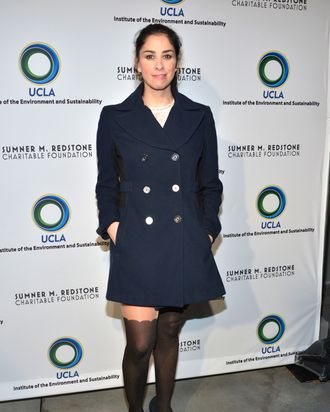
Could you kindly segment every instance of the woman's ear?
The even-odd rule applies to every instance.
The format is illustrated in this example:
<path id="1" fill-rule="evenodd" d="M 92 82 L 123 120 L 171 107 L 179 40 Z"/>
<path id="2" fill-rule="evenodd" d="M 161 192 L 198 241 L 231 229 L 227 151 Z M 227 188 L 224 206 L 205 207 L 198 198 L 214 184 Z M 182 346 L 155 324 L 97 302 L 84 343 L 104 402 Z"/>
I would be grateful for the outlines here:
<path id="1" fill-rule="evenodd" d="M 138 59 L 135 59 L 134 64 L 134 66 L 137 72 L 141 74 L 140 64 L 139 63 Z"/>

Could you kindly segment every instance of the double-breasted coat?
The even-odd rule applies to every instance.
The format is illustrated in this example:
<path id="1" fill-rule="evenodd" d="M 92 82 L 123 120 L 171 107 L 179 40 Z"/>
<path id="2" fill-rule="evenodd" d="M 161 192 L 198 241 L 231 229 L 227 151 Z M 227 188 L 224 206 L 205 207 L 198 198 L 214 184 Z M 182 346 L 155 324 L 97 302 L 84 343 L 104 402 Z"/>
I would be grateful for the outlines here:
<path id="1" fill-rule="evenodd" d="M 99 225 L 97 232 L 103 239 L 108 239 L 107 227 L 114 221 L 119 221 L 115 245 L 110 238 L 110 269 L 106 299 L 128 304 L 146 306 L 168 306 L 181 307 L 186 304 L 219 298 L 226 293 L 212 253 L 210 235 L 215 239 L 221 230 L 218 215 L 222 192 L 222 185 L 218 176 L 217 140 L 213 117 L 209 107 L 196 103 L 172 88 L 175 101 L 163 129 L 142 101 L 143 87 L 143 82 L 123 103 L 104 107 L 100 117 L 97 136 L 98 176 L 96 191 L 99 213 Z"/>

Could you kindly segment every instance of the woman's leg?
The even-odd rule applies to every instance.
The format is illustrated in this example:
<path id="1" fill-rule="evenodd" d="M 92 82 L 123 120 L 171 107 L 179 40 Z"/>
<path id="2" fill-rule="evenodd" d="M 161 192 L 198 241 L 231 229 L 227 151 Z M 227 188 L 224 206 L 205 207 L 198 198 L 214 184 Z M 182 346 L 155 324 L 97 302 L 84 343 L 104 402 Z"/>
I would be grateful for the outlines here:
<path id="1" fill-rule="evenodd" d="M 156 378 L 157 412 L 171 412 L 171 399 L 174 387 L 174 381 L 178 357 L 179 339 L 179 333 L 184 322 L 184 308 L 164 308 L 159 311 L 157 326 L 157 334 L 156 343 L 153 354 L 154 355 Z"/>
<path id="2" fill-rule="evenodd" d="M 123 359 L 123 373 L 125 390 L 129 406 L 129 412 L 141 412 L 142 410 L 146 382 L 148 371 L 150 356 L 155 344 L 157 325 L 157 320 L 158 312 L 152 307 L 145 307 L 126 305 L 121 305 L 121 308 L 125 326 L 126 334 L 126 346 Z"/>

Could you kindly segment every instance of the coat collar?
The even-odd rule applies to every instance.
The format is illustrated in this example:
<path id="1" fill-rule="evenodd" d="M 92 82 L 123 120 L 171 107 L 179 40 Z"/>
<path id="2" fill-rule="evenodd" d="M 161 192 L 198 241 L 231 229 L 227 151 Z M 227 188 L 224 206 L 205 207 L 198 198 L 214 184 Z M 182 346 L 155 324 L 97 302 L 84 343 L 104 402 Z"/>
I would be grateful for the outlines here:
<path id="1" fill-rule="evenodd" d="M 118 124 L 132 136 L 139 140 L 152 146 L 165 149 L 176 150 L 185 143 L 187 142 L 199 125 L 203 118 L 205 111 L 203 106 L 194 102 L 178 92 L 176 87 L 172 87 L 172 92 L 175 102 L 163 129 L 154 117 L 150 109 L 144 105 L 142 97 L 144 86 L 142 82 L 133 93 L 123 102 L 115 107 L 117 114 L 115 118 Z"/>

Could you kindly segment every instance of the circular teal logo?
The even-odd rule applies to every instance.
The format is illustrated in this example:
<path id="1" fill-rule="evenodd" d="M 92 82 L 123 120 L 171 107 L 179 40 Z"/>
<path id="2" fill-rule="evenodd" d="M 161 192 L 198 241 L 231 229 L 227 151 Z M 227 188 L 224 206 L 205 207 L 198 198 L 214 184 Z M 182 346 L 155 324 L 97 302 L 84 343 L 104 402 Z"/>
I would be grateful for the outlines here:
<path id="1" fill-rule="evenodd" d="M 284 192 L 279 187 L 273 186 L 269 186 L 262 190 L 259 194 L 257 200 L 257 207 L 260 214 L 265 218 L 269 219 L 273 219 L 279 216 L 284 210 L 286 203 L 286 198 Z M 269 202 L 271 204 L 267 204 L 269 200 L 274 200 Z"/>
<path id="2" fill-rule="evenodd" d="M 67 223 L 69 219 L 70 213 L 70 209 L 68 203 L 62 198 L 56 195 L 45 195 L 36 201 L 33 207 L 33 217 L 36 224 L 43 230 L 52 232 L 57 231 L 63 228 Z M 46 216 L 44 212 L 47 207 L 53 207 L 53 215 L 55 214 L 55 216 Z"/>
<path id="3" fill-rule="evenodd" d="M 259 76 L 262 82 L 268 87 L 275 88 L 280 86 L 284 84 L 288 77 L 289 73 L 289 67 L 288 63 L 286 59 L 283 55 L 278 52 L 268 52 L 260 59 L 258 67 Z M 280 67 L 280 73 L 273 76 L 267 74 L 266 66 L 272 62 L 278 63 Z"/>
<path id="4" fill-rule="evenodd" d="M 58 76 L 60 68 L 60 60 L 58 55 L 54 48 L 49 45 L 42 43 L 33 43 L 24 48 L 20 55 L 20 67 L 23 74 L 28 80 L 34 83 L 39 84 L 46 84 L 54 80 Z M 30 62 L 31 57 L 37 54 L 40 54 L 46 57 L 47 61 L 48 59 L 49 66 L 48 70 L 42 74 L 35 73 L 31 67 Z"/>
<path id="5" fill-rule="evenodd" d="M 180 3 L 185 0 L 162 0 L 163 2 L 171 5 L 175 5 Z"/>
<path id="6" fill-rule="evenodd" d="M 285 325 L 283 320 L 280 316 L 276 315 L 269 315 L 261 320 L 258 326 L 257 330 L 258 336 L 261 341 L 266 344 L 273 344 L 279 340 L 280 340 L 283 335 L 285 331 Z"/>
<path id="7" fill-rule="evenodd" d="M 57 340 L 50 346 L 49 351 L 49 358 L 53 365 L 58 368 L 63 369 L 69 369 L 75 367 L 81 360 L 83 354 L 83 350 L 81 345 L 77 340 L 68 337 L 64 337 Z M 64 357 L 66 359 L 63 359 L 63 354 L 60 354 L 61 350 L 69 350 L 69 355 Z"/>

